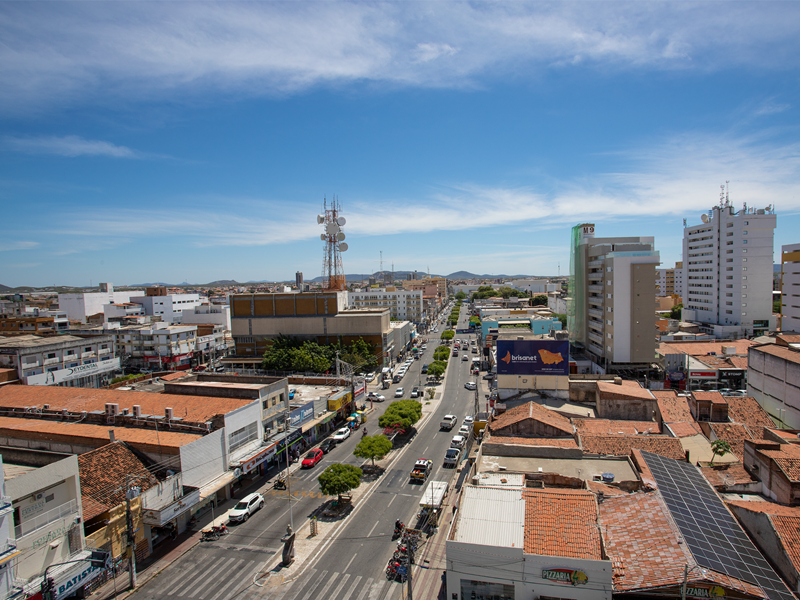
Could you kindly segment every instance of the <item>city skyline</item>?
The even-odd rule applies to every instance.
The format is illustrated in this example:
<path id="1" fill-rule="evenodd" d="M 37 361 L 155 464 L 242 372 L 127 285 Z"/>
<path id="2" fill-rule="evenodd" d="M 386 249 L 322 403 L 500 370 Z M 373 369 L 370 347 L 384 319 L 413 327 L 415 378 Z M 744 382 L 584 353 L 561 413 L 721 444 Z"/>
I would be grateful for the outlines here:
<path id="1" fill-rule="evenodd" d="M 289 281 L 301 270 L 308 281 L 322 274 L 322 245 L 316 220 L 324 198 L 339 197 L 349 249 L 343 256 L 345 273 L 365 273 L 388 270 L 430 269 L 430 273 L 569 274 L 569 229 L 579 222 L 596 222 L 599 237 L 653 236 L 664 268 L 680 260 L 684 218 L 690 226 L 719 201 L 720 185 L 729 180 L 729 198 L 736 208 L 775 206 L 778 215 L 773 262 L 780 262 L 780 246 L 797 242 L 800 177 L 796 108 L 800 7 L 783 3 L 675 4 L 486 4 L 432 3 L 423 5 L 332 3 L 318 4 L 64 3 L 47 6 L 13 3 L 0 6 L 0 83 L 0 189 L 6 225 L 0 247 L 0 284 L 12 286 L 88 285 L 90 281 L 200 283 L 223 279 Z"/>

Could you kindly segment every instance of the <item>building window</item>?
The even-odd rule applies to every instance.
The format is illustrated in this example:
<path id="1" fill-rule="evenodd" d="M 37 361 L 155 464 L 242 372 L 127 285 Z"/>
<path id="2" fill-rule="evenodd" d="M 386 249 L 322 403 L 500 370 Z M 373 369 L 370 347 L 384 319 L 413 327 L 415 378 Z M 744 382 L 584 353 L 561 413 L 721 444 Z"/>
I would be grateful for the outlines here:
<path id="1" fill-rule="evenodd" d="M 256 422 L 252 422 L 246 426 L 230 434 L 229 441 L 230 452 L 232 452 L 253 440 L 257 439 L 258 433 L 258 426 Z"/>
<path id="2" fill-rule="evenodd" d="M 748 240 L 743 240 L 742 242 L 743 244 L 747 244 L 748 242 Z"/>

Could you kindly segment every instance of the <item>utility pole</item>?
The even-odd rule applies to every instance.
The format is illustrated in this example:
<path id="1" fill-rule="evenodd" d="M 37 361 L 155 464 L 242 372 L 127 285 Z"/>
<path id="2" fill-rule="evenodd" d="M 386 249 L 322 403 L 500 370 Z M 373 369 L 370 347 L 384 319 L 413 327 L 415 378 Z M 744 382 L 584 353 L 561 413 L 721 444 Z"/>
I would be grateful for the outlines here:
<path id="1" fill-rule="evenodd" d="M 409 538 L 408 549 L 408 554 L 407 561 L 408 559 L 407 576 L 407 600 L 413 600 L 412 577 L 414 554 L 414 546 L 415 542 Z"/>
<path id="2" fill-rule="evenodd" d="M 127 536 L 127 541 L 129 557 L 130 587 L 132 590 L 136 588 L 137 583 L 136 576 L 135 537 L 135 533 L 131 508 L 131 499 L 138 496 L 138 492 L 137 488 L 128 484 L 126 487 L 126 514 Z"/>

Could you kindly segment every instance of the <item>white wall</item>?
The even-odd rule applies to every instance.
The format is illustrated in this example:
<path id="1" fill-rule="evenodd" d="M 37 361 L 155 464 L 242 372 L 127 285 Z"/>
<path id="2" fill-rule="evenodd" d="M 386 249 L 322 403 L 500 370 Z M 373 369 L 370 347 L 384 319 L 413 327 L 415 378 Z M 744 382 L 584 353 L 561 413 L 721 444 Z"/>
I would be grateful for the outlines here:
<path id="1" fill-rule="evenodd" d="M 225 473 L 228 469 L 226 438 L 226 430 L 223 428 L 212 432 L 195 441 L 180 448 L 181 471 L 184 485 L 195 487 L 201 487 Z"/>

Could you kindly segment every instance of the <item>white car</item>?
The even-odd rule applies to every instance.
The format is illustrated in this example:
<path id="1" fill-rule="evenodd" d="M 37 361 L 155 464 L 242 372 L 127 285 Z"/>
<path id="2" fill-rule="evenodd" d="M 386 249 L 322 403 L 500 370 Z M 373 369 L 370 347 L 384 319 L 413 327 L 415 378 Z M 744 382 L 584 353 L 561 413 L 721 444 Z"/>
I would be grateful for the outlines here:
<path id="1" fill-rule="evenodd" d="M 370 392 L 370 393 L 367 398 L 372 401 L 377 402 L 381 402 L 385 401 L 385 397 L 381 394 L 375 394 L 374 392 Z"/>
<path id="2" fill-rule="evenodd" d="M 236 522 L 240 521 L 244 522 L 248 520 L 251 514 L 263 507 L 265 502 L 263 497 L 257 493 L 252 493 L 241 499 L 232 510 L 228 514 L 229 521 Z"/>
<path id="3" fill-rule="evenodd" d="M 471 430 L 472 429 L 470 425 L 465 424 L 460 427 L 459 431 L 459 435 L 466 437 L 469 437 Z"/>
<path id="4" fill-rule="evenodd" d="M 343 441 L 349 438 L 351 432 L 349 428 L 346 427 L 338 429 L 333 436 L 333 440 L 338 443 Z"/>
<path id="5" fill-rule="evenodd" d="M 472 381 L 469 381 L 465 383 L 465 388 L 468 390 L 476 390 L 477 388 L 476 382 Z"/>
<path id="6" fill-rule="evenodd" d="M 394 398 L 400 398 L 403 396 L 404 392 L 403 388 L 402 387 L 398 387 L 395 392 Z"/>
<path id="7" fill-rule="evenodd" d="M 473 424 L 474 420 L 472 416 L 471 415 L 467 415 L 464 419 L 464 425 L 468 425 L 470 426 Z"/>
<path id="8" fill-rule="evenodd" d="M 427 348 L 427 344 L 422 344 L 421 348 L 422 350 L 426 350 Z"/>
<path id="9" fill-rule="evenodd" d="M 374 372 L 370 372 L 372 373 L 368 373 L 365 377 L 365 381 L 367 382 L 371 382 L 375 379 L 375 375 L 376 376 Z"/>

